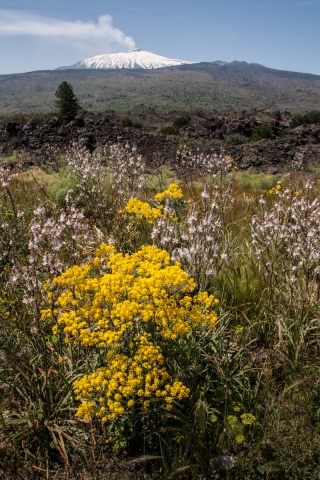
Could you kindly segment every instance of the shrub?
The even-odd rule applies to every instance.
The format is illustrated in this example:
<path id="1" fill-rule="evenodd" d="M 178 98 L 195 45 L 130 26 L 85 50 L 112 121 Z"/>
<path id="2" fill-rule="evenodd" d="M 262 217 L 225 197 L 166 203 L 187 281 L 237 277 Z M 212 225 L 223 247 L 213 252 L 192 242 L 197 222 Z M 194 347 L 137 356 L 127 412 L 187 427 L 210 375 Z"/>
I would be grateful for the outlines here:
<path id="1" fill-rule="evenodd" d="M 293 124 L 297 125 L 308 124 L 313 124 L 320 123 L 320 111 L 315 110 L 313 111 L 308 112 L 305 114 L 299 114 L 293 115 L 291 120 Z"/>
<path id="2" fill-rule="evenodd" d="M 191 118 L 189 115 L 184 115 L 179 117 L 178 117 L 174 120 L 173 125 L 174 128 L 178 130 L 179 129 L 185 126 L 190 122 Z"/>
<path id="3" fill-rule="evenodd" d="M 176 135 L 178 133 L 176 128 L 175 128 L 172 126 L 167 126 L 163 128 L 162 128 L 160 132 L 161 133 L 165 135 Z"/>
<path id="4" fill-rule="evenodd" d="M 265 138 L 272 138 L 273 136 L 272 130 L 271 129 L 269 125 L 265 124 L 262 124 L 254 128 L 252 134 L 250 138 L 250 141 L 258 141 Z"/>
<path id="5" fill-rule="evenodd" d="M 231 134 L 225 137 L 226 142 L 231 144 L 234 145 L 240 145 L 246 142 L 246 137 L 245 137 L 240 134 L 236 133 L 232 134 Z"/>
<path id="6" fill-rule="evenodd" d="M 271 289 L 270 294 L 276 298 L 281 290 L 280 296 L 276 301 L 279 309 L 283 301 L 287 309 L 293 309 L 297 312 L 299 308 L 303 311 L 316 305 L 318 300 L 318 287 L 320 239 L 319 225 L 320 217 L 320 203 L 318 199 L 313 200 L 311 196 L 312 185 L 308 181 L 302 191 L 293 192 L 288 189 L 283 189 L 280 183 L 269 191 L 268 195 L 276 200 L 269 207 L 265 199 L 260 197 L 261 213 L 252 217 L 251 226 L 253 247 L 261 268 Z"/>
<path id="7" fill-rule="evenodd" d="M 205 292 L 194 293 L 197 284 L 181 268 L 179 263 L 171 264 L 170 255 L 154 246 L 145 246 L 132 255 L 117 253 L 112 246 L 102 245 L 96 252 L 93 261 L 80 267 L 73 267 L 54 279 L 53 286 L 64 289 L 56 300 L 57 318 L 52 310 L 42 310 L 43 320 L 51 319 L 54 334 L 63 333 L 67 341 L 78 342 L 87 348 L 106 349 L 106 353 L 94 369 L 74 382 L 75 393 L 81 402 L 76 415 L 88 420 L 93 415 L 105 422 L 123 415 L 130 416 L 130 411 L 149 410 L 151 396 L 161 400 L 167 410 L 172 410 L 172 401 L 181 400 L 189 396 L 189 391 L 177 377 L 172 378 L 170 374 L 171 355 L 179 347 L 178 341 L 199 324 L 212 326 L 218 318 L 212 307 L 218 302 Z M 52 299 L 52 291 L 47 298 Z M 152 407 L 160 406 L 159 402 Z"/>
<path id="8" fill-rule="evenodd" d="M 128 117 L 126 117 L 122 120 L 121 125 L 123 128 L 130 127 L 134 124 L 133 123 L 132 120 Z"/>
<path id="9" fill-rule="evenodd" d="M 143 125 L 139 122 L 132 122 L 132 120 L 128 117 L 126 117 L 122 120 L 121 125 L 124 128 L 129 127 L 138 128 L 142 128 Z"/>
<path id="10" fill-rule="evenodd" d="M 73 180 L 66 176 L 62 176 L 62 177 L 51 182 L 48 187 L 48 193 L 52 200 L 59 204 L 60 206 L 64 205 L 66 196 L 68 191 L 72 189 L 75 194 L 79 194 L 79 190 L 76 185 L 76 184 Z"/>

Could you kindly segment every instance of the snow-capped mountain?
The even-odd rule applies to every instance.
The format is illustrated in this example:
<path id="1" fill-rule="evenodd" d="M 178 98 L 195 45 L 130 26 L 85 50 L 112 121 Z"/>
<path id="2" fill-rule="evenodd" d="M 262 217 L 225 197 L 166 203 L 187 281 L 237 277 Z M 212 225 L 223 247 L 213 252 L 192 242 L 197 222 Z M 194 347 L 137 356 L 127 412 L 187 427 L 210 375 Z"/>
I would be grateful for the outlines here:
<path id="1" fill-rule="evenodd" d="M 195 63 L 193 62 L 169 58 L 154 54 L 144 50 L 138 49 L 127 53 L 113 53 L 94 56 L 95 57 L 85 59 L 74 64 L 68 67 L 60 67 L 56 70 L 67 69 L 119 69 L 123 68 L 134 69 L 153 69 L 172 66 Z"/>

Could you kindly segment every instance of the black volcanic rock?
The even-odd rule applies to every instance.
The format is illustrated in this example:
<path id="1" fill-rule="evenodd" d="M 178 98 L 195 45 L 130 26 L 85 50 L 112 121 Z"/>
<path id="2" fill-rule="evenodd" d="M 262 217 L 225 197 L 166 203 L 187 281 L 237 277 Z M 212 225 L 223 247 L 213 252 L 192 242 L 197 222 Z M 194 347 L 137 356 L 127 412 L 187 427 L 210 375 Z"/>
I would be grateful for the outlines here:
<path id="1" fill-rule="evenodd" d="M 232 146 L 223 139 L 232 133 L 237 133 L 249 138 L 258 122 L 242 117 L 231 118 L 199 112 L 192 114 L 190 124 L 180 130 L 178 135 L 169 137 L 161 134 L 162 125 L 171 124 L 180 112 L 159 115 L 154 113 L 132 116 L 133 122 L 144 122 L 142 128 L 120 127 L 124 116 L 113 112 L 107 112 L 103 114 L 95 114 L 84 113 L 78 116 L 70 123 L 62 124 L 57 117 L 28 122 L 25 126 L 13 121 L 0 126 L 0 152 L 2 156 L 10 157 L 14 150 L 25 150 L 33 153 L 37 164 L 45 161 L 52 148 L 61 151 L 69 149 L 76 143 L 91 151 L 115 143 L 136 145 L 139 153 L 143 155 L 151 169 L 165 163 L 179 170 L 180 166 L 175 159 L 177 150 L 183 143 L 189 151 L 211 152 L 220 153 L 222 148 L 226 154 L 235 158 L 239 169 L 254 167 L 261 171 L 274 173 L 284 170 L 292 161 L 297 152 L 303 153 L 305 163 L 319 163 L 320 154 L 320 124 L 288 130 L 286 125 L 270 125 L 275 133 L 281 132 L 283 136 Z"/>

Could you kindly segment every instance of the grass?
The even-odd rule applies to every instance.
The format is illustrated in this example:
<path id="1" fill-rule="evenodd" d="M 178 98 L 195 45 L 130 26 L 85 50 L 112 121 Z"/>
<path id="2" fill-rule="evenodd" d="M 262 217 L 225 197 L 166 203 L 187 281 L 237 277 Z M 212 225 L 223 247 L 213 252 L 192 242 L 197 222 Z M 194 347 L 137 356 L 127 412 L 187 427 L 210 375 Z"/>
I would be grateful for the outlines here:
<path id="1" fill-rule="evenodd" d="M 260 190 L 265 191 L 269 190 L 277 185 L 277 183 L 283 179 L 283 176 L 280 174 L 270 174 L 258 173 L 252 166 L 246 171 L 242 172 L 237 175 L 237 180 L 240 184 L 251 188 Z"/>
<path id="2" fill-rule="evenodd" d="M 18 152 L 16 151 L 14 151 L 13 155 L 9 157 L 0 157 L 0 165 L 10 165 L 17 161 L 18 156 Z"/>
<path id="3" fill-rule="evenodd" d="M 313 173 L 316 178 L 319 179 L 320 177 L 320 169 L 319 167 L 309 166 L 308 169 L 311 173 Z"/>
<path id="4" fill-rule="evenodd" d="M 149 175 L 147 176 L 148 182 L 147 180 L 147 185 L 150 190 L 155 190 L 156 192 L 160 192 L 166 189 L 171 183 L 175 183 L 179 182 L 179 181 L 175 173 L 167 166 L 164 165 L 159 168 L 159 172 L 155 174 Z"/>

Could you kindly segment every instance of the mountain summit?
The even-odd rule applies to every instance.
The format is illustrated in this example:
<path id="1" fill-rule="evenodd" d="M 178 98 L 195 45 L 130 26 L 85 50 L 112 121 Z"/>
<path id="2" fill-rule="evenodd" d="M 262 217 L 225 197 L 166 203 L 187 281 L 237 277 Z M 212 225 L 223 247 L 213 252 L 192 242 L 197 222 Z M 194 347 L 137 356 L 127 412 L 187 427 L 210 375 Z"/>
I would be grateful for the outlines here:
<path id="1" fill-rule="evenodd" d="M 152 53 L 141 49 L 137 49 L 127 53 L 122 53 L 124 52 L 99 55 L 85 59 L 74 64 L 74 65 L 56 68 L 57 70 L 72 69 L 120 69 L 124 68 L 133 69 L 153 69 L 171 66 L 176 66 L 194 63 L 194 62 L 172 59 L 158 55 Z"/>

